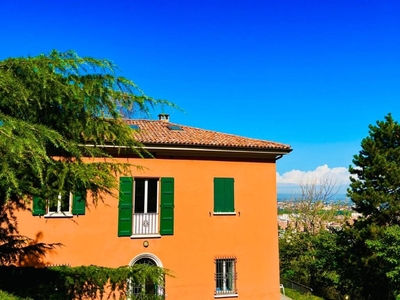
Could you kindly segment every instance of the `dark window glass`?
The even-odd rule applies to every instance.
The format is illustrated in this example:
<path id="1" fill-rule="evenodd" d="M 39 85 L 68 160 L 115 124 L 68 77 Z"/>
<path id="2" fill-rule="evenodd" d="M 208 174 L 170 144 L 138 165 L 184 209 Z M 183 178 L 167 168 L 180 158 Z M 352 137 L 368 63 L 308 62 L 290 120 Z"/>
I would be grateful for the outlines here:
<path id="1" fill-rule="evenodd" d="M 57 209 L 58 204 L 58 200 L 54 200 L 56 201 L 49 201 L 49 212 L 57 212 L 58 208 Z"/>
<path id="2" fill-rule="evenodd" d="M 142 258 L 138 260 L 135 264 L 146 264 L 152 266 L 156 266 L 156 263 L 150 258 Z"/>
<path id="3" fill-rule="evenodd" d="M 147 212 L 150 213 L 156 213 L 157 211 L 157 186 L 158 180 L 156 179 L 149 179 L 148 182 L 148 191 Z"/>
<path id="4" fill-rule="evenodd" d="M 221 260 L 217 260 L 216 265 L 216 288 L 217 292 L 223 291 L 223 284 L 224 280 L 223 269 L 223 261 Z"/>
<path id="5" fill-rule="evenodd" d="M 135 182 L 135 198 L 134 213 L 144 213 L 144 205 L 145 197 L 144 199 L 145 193 L 145 180 L 143 179 L 136 179 Z"/>
<path id="6" fill-rule="evenodd" d="M 66 194 L 62 196 L 61 201 L 61 212 L 69 212 L 70 208 L 70 193 L 66 193 Z"/>

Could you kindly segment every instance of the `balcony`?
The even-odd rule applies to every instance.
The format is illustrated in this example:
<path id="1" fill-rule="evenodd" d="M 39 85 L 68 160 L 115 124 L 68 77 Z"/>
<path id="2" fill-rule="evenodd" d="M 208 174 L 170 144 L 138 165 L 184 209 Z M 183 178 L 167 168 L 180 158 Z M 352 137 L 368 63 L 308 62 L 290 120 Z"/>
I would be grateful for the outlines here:
<path id="1" fill-rule="evenodd" d="M 144 237 L 158 237 L 160 236 L 159 232 L 158 223 L 158 213 L 134 213 L 133 216 L 133 238 Z"/>

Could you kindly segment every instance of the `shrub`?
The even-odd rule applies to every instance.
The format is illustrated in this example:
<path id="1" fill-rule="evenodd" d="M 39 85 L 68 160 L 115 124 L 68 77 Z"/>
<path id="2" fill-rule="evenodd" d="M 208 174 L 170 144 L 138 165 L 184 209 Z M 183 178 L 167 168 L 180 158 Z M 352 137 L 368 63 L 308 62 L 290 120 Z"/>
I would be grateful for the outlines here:
<path id="1" fill-rule="evenodd" d="M 70 300 L 86 298 L 92 299 L 97 298 L 101 299 L 108 298 L 114 298 L 125 299 L 128 293 L 129 284 L 140 284 L 150 280 L 162 287 L 164 283 L 164 277 L 168 272 L 158 267 L 144 264 L 138 264 L 130 267 L 109 268 L 96 266 L 89 266 L 71 267 L 65 266 L 41 268 L 5 266 L 0 267 L 0 289 L 21 297 L 30 297 L 34 300 L 38 299 L 59 300 Z M 150 299 L 145 295 L 140 295 L 140 299 Z M 151 299 L 155 299 L 162 298 L 156 296 L 151 296 Z M 13 300 L 22 298 L 9 298 Z"/>

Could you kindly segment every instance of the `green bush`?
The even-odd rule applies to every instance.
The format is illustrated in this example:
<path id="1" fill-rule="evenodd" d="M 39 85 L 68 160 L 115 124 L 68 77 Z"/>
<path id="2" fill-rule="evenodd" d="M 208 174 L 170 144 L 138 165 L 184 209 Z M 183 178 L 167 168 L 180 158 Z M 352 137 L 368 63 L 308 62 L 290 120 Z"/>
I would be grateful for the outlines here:
<path id="1" fill-rule="evenodd" d="M 5 300 L 32 300 L 32 298 L 21 298 L 17 296 L 10 294 L 4 291 L 0 290 L 0 299 Z"/>
<path id="2" fill-rule="evenodd" d="M 129 288 L 129 284 L 141 285 L 146 282 L 153 282 L 163 287 L 164 282 L 164 277 L 167 273 L 165 270 L 155 266 L 150 266 L 146 264 L 138 264 L 128 267 L 111 268 L 92 266 L 69 267 L 65 266 L 41 268 L 4 266 L 0 266 L 0 289 L 7 292 L 25 299 L 30 296 L 32 300 L 70 300 L 86 298 L 90 299 L 99 298 L 118 297 L 120 300 L 126 298 Z M 162 299 L 162 296 L 148 296 L 144 294 L 131 299 Z M 22 299 L 20 298 L 10 298 L 10 300 Z M 9 299 L 4 297 L 0 297 L 0 299 Z"/>
<path id="3" fill-rule="evenodd" d="M 294 300 L 322 300 L 324 299 L 313 295 L 309 293 L 305 294 L 301 294 L 300 292 L 287 288 L 285 288 L 285 295 Z"/>

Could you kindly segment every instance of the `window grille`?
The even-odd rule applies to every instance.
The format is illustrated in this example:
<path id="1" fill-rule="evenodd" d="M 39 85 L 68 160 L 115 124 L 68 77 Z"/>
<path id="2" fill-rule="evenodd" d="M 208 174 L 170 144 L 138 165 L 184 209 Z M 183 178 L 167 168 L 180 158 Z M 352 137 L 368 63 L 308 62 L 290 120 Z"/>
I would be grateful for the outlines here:
<path id="1" fill-rule="evenodd" d="M 235 257 L 226 257 L 222 258 L 215 258 L 215 295 L 222 295 L 237 294 L 237 287 L 236 282 L 237 278 L 236 267 L 236 263 L 237 261 Z"/>

